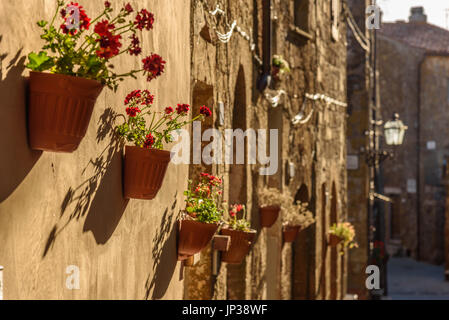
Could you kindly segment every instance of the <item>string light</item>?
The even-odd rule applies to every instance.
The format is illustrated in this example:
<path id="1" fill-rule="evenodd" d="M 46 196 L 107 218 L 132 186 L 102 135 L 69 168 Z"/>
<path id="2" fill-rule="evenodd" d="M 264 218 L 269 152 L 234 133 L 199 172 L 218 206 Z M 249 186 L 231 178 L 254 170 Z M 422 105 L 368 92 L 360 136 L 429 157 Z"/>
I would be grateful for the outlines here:
<path id="1" fill-rule="evenodd" d="M 286 92 L 283 90 L 279 90 L 277 94 L 274 96 L 270 96 L 272 95 L 268 92 L 266 92 L 264 96 L 271 104 L 273 108 L 275 108 L 279 105 L 280 99 L 282 95 L 286 95 Z"/>
<path id="2" fill-rule="evenodd" d="M 230 31 L 228 33 L 224 34 L 221 33 L 216 30 L 215 31 L 218 37 L 218 38 L 221 42 L 226 43 L 231 39 L 234 29 L 236 26 L 236 21 L 234 21 L 231 26 Z"/>
<path id="3" fill-rule="evenodd" d="M 234 31 L 234 30 L 244 39 L 249 42 L 249 47 L 251 51 L 256 62 L 261 66 L 263 63 L 262 59 L 255 53 L 256 46 L 252 38 L 237 25 L 237 21 L 235 19 L 231 26 L 227 23 L 227 18 L 224 10 L 221 9 L 219 4 L 216 5 L 215 10 L 211 11 L 207 9 L 207 4 L 202 0 L 201 1 L 203 7 L 210 15 L 214 17 L 218 15 L 222 15 L 225 16 L 225 23 L 230 29 L 230 31 L 224 34 L 220 33 L 216 28 L 216 26 L 212 26 L 216 33 L 219 40 L 223 43 L 228 43 L 230 40 Z"/>
<path id="4" fill-rule="evenodd" d="M 213 16 L 214 16 L 218 13 L 222 14 L 223 16 L 225 13 L 224 11 L 220 9 L 219 5 L 217 3 L 215 10 L 213 11 L 209 11 L 209 13 Z"/>
<path id="5" fill-rule="evenodd" d="M 327 96 L 323 94 L 314 94 L 314 95 L 306 93 L 305 96 L 307 98 L 315 101 L 320 100 L 324 101 L 328 104 L 332 104 L 343 107 L 347 107 L 347 103 L 341 102 L 337 100 Z"/>

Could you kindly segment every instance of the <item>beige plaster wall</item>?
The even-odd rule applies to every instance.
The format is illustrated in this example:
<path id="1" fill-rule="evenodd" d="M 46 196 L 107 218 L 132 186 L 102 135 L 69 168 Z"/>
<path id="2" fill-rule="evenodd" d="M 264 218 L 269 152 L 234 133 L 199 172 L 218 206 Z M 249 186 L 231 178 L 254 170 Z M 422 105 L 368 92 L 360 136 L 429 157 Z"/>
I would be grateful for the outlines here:
<path id="1" fill-rule="evenodd" d="M 42 18 L 51 19 L 56 0 L 30 0 L 24 1 L 2 0 L 0 4 L 0 54 L 1 58 L 0 89 L 1 122 L 0 147 L 1 152 L 0 169 L 0 265 L 4 266 L 4 299 L 181 299 L 183 295 L 183 282 L 180 278 L 180 265 L 176 260 L 176 233 L 174 228 L 177 214 L 183 205 L 182 192 L 187 184 L 188 166 L 170 164 L 162 187 L 157 197 L 151 201 L 137 200 L 125 201 L 122 196 L 121 175 L 121 146 L 111 140 L 112 117 L 115 112 L 124 112 L 122 101 L 128 92 L 137 88 L 150 90 L 156 97 L 155 104 L 160 109 L 181 102 L 190 103 L 190 40 L 189 35 L 190 1 L 176 1 L 150 0 L 130 1 L 135 8 L 147 8 L 156 15 L 154 29 L 144 34 L 143 53 L 158 52 L 167 62 L 165 74 L 148 84 L 143 78 L 123 82 L 116 94 L 105 88 L 96 104 L 87 134 L 77 151 L 71 154 L 31 151 L 27 146 L 26 112 L 26 78 L 28 71 L 24 69 L 25 57 L 32 50 L 39 50 L 42 45 L 35 21 Z M 74 264 L 80 268 L 80 290 L 68 290 L 65 285 L 67 276 L 66 267 Z M 124 55 L 113 63 L 119 70 L 140 64 L 140 59 Z M 103 0 L 81 2 L 91 17 L 103 8 Z M 122 5 L 124 1 L 111 1 L 114 6 Z"/>

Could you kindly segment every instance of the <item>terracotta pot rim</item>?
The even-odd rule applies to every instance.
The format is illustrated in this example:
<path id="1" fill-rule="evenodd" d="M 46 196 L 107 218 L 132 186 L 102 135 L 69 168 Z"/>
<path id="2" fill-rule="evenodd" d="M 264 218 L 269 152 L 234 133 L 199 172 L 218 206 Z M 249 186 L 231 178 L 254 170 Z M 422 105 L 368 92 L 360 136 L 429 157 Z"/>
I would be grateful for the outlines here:
<path id="1" fill-rule="evenodd" d="M 101 85 L 102 87 L 106 86 L 104 84 L 97 80 L 87 78 L 76 76 L 69 75 L 57 73 L 46 72 L 34 71 L 30 71 L 30 75 L 32 74 L 41 75 L 56 76 L 65 77 L 69 78 L 82 79 L 86 81 L 91 81 Z"/>
<path id="2" fill-rule="evenodd" d="M 179 222 L 186 221 L 190 221 L 199 223 L 207 225 L 218 225 L 218 226 L 221 224 L 217 223 L 211 223 L 198 221 L 195 219 L 194 218 L 190 219 L 188 219 L 182 218 L 178 220 Z"/>
<path id="3" fill-rule="evenodd" d="M 250 234 L 256 234 L 258 230 L 252 229 L 249 231 L 236 230 L 231 228 L 227 228 L 223 227 L 223 228 L 220 229 L 223 230 L 227 230 L 235 232 Z"/>
<path id="4" fill-rule="evenodd" d="M 125 145 L 125 152 L 127 148 L 128 149 L 139 150 L 143 150 L 141 151 L 144 152 L 159 153 L 164 154 L 172 154 L 172 152 L 167 150 L 151 148 L 146 148 L 130 145 Z"/>
<path id="5" fill-rule="evenodd" d="M 344 238 L 341 237 L 332 233 L 330 233 L 329 236 L 332 236 L 337 238 L 341 240 L 341 242 Z"/>
<path id="6" fill-rule="evenodd" d="M 282 229 L 293 228 L 297 228 L 302 229 L 302 226 L 300 225 L 287 225 L 289 224 L 281 226 L 284 228 Z"/>
<path id="7" fill-rule="evenodd" d="M 266 206 L 260 206 L 260 209 L 275 209 L 275 208 L 280 210 L 281 208 L 281 206 L 279 205 L 268 205 Z"/>

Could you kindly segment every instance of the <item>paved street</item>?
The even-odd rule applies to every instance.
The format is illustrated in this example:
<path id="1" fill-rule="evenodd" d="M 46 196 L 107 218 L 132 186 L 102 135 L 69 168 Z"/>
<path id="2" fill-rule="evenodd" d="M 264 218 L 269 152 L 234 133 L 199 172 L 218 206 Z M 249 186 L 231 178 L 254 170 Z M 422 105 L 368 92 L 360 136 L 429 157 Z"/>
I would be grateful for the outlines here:
<path id="1" fill-rule="evenodd" d="M 388 264 L 388 299 L 397 300 L 449 300 L 449 282 L 444 282 L 444 267 L 420 262 L 407 258 L 391 258 Z"/>

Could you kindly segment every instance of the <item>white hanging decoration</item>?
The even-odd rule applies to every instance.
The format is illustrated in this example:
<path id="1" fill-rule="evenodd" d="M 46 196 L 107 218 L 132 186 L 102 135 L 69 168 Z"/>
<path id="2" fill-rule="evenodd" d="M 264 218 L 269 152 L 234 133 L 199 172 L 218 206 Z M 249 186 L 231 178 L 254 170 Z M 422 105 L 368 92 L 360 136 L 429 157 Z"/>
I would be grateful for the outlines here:
<path id="1" fill-rule="evenodd" d="M 323 94 L 314 94 L 314 95 L 306 93 L 305 95 L 308 99 L 316 101 L 319 100 L 325 101 L 328 104 L 332 104 L 343 107 L 347 107 L 347 103 L 341 102 L 337 100 L 327 96 Z"/>
<path id="2" fill-rule="evenodd" d="M 268 92 L 265 94 L 265 98 L 270 102 L 273 108 L 276 108 L 279 104 L 281 96 L 287 93 L 283 90 L 279 90 L 277 94 L 275 96 L 271 96 Z"/>
<path id="3" fill-rule="evenodd" d="M 224 14 L 226 13 L 222 10 L 221 10 L 219 5 L 217 3 L 215 10 L 213 11 L 209 11 L 209 13 L 213 16 L 214 16 L 218 13 L 220 14 Z"/>
<path id="4" fill-rule="evenodd" d="M 233 32 L 236 26 L 236 21 L 235 19 L 231 26 L 230 31 L 225 34 L 223 34 L 219 32 L 216 30 L 216 33 L 218 38 L 221 42 L 226 43 L 231 39 Z"/>
<path id="5" fill-rule="evenodd" d="M 292 123 L 293 125 L 304 124 L 308 122 L 311 118 L 314 111 L 313 108 L 304 120 L 304 114 L 301 110 L 292 120 Z"/>

